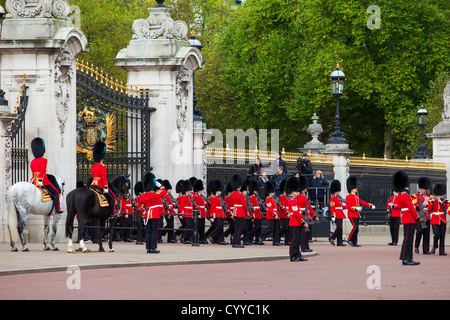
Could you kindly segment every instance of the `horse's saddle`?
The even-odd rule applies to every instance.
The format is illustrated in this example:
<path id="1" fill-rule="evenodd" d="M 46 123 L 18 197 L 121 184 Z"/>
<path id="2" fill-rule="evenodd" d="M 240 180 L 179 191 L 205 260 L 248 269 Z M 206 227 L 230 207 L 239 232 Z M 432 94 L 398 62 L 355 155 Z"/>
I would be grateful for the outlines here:
<path id="1" fill-rule="evenodd" d="M 95 186 L 90 186 L 89 189 L 93 191 L 94 191 L 98 198 L 100 206 L 103 207 L 108 207 L 109 205 L 108 201 L 106 197 L 103 193 L 101 189 Z"/>
<path id="2" fill-rule="evenodd" d="M 41 194 L 41 198 L 42 202 L 51 201 L 53 200 L 49 191 L 44 187 L 42 187 L 38 185 L 37 187 L 39 190 Z"/>

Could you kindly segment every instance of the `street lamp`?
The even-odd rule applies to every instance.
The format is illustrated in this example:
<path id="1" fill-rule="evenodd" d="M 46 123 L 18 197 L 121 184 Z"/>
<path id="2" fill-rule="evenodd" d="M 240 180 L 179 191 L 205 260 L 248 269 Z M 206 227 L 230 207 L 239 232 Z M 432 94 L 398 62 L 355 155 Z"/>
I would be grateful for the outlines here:
<path id="1" fill-rule="evenodd" d="M 422 107 L 422 108 L 418 110 L 417 115 L 418 124 L 421 128 L 421 143 L 414 157 L 414 159 L 423 159 L 430 158 L 430 156 L 424 143 L 424 129 L 427 123 L 427 120 L 428 114 L 427 110 Z"/>
<path id="2" fill-rule="evenodd" d="M 336 99 L 336 118 L 334 128 L 335 129 L 330 135 L 330 139 L 328 140 L 328 144 L 346 144 L 347 142 L 344 137 L 346 135 L 340 130 L 341 128 L 339 110 L 339 98 L 343 95 L 344 89 L 345 79 L 346 81 L 345 75 L 339 68 L 339 64 L 337 64 L 336 69 L 331 74 L 329 79 L 330 81 L 331 89 L 333 97 Z"/>

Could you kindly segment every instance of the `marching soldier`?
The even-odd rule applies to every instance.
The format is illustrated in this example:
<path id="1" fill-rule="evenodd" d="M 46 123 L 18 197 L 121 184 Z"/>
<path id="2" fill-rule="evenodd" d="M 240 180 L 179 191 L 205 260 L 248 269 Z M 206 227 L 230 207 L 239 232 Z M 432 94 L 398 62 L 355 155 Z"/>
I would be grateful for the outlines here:
<path id="1" fill-rule="evenodd" d="M 234 204 L 231 198 L 231 195 L 232 191 L 230 182 L 226 185 L 225 190 L 225 197 L 223 198 L 224 206 L 223 211 L 224 209 L 224 217 L 225 217 L 227 221 L 229 226 L 227 230 L 223 233 L 225 238 L 229 236 L 230 236 L 230 240 L 231 244 L 233 242 L 232 240 L 234 232 L 234 221 L 233 216 Z"/>
<path id="2" fill-rule="evenodd" d="M 300 184 L 298 189 L 299 193 L 297 196 L 297 200 L 303 219 L 306 223 L 305 227 L 301 235 L 300 241 L 301 245 L 301 251 L 306 252 L 311 252 L 312 250 L 309 246 L 309 240 L 311 233 L 309 226 L 308 228 L 308 223 L 313 220 L 319 220 L 314 211 L 308 199 L 307 194 L 308 187 L 309 183 L 307 178 L 304 176 L 300 176 L 299 179 Z"/>
<path id="3" fill-rule="evenodd" d="M 166 205 L 165 212 L 166 226 L 163 228 L 169 230 L 163 230 L 162 235 L 163 237 L 167 232 L 168 238 L 167 236 L 167 241 L 170 243 L 176 243 L 177 241 L 175 237 L 174 228 L 174 217 L 175 212 L 174 208 L 176 207 L 176 201 L 173 197 L 171 193 L 172 189 L 172 187 L 169 180 L 167 180 L 167 179 L 163 181 L 163 185 L 167 192 L 167 194 L 163 197 L 165 201 Z"/>
<path id="4" fill-rule="evenodd" d="M 63 212 L 60 207 L 60 195 L 61 191 L 57 184 L 52 184 L 49 179 L 46 173 L 47 167 L 47 159 L 43 157 L 45 153 L 45 141 L 41 138 L 37 137 L 32 140 L 31 145 L 32 152 L 35 158 L 31 161 L 30 166 L 33 176 L 30 182 L 36 186 L 45 187 L 51 194 L 53 199 L 55 212 L 59 214 Z"/>
<path id="5" fill-rule="evenodd" d="M 358 188 L 357 185 L 357 178 L 354 176 L 349 176 L 346 182 L 347 188 L 349 193 L 346 198 L 347 215 L 351 222 L 353 227 L 351 232 L 348 238 L 348 243 L 353 247 L 361 247 L 357 242 L 358 238 L 357 238 L 359 230 L 360 216 L 360 212 L 362 209 L 361 205 L 375 209 L 374 205 L 363 200 L 359 198 L 359 196 L 357 193 Z"/>
<path id="6" fill-rule="evenodd" d="M 244 224 L 244 219 L 246 218 L 248 209 L 246 200 L 244 196 L 240 191 L 243 184 L 243 180 L 240 174 L 235 174 L 231 177 L 230 184 L 231 188 L 233 191 L 231 194 L 231 199 L 233 204 L 233 208 L 234 230 L 233 237 L 232 246 L 238 248 L 242 248 L 245 246 L 241 244 L 241 240 L 240 238 L 243 232 Z"/>
<path id="7" fill-rule="evenodd" d="M 389 220 L 390 233 L 391 237 L 391 242 L 387 244 L 390 245 L 397 245 L 398 241 L 400 224 L 401 214 L 400 208 L 399 208 L 398 204 L 398 200 L 397 198 L 399 193 L 395 191 L 393 191 L 393 196 L 391 196 L 388 200 L 386 209 L 388 214 Z"/>
<path id="8" fill-rule="evenodd" d="M 103 160 L 106 154 L 106 145 L 103 141 L 99 141 L 94 144 L 92 152 L 93 152 L 93 159 L 95 163 L 91 168 L 92 180 L 90 187 L 94 186 L 101 190 L 108 200 L 110 211 L 110 218 L 114 217 L 115 211 L 116 198 L 115 194 L 108 185 L 107 174 L 107 167 L 103 164 Z"/>
<path id="9" fill-rule="evenodd" d="M 417 265 L 421 263 L 413 260 L 413 248 L 414 232 L 416 227 L 416 223 L 420 221 L 419 216 L 412 202 L 410 195 L 408 194 L 409 186 L 409 179 L 407 174 L 403 171 L 396 171 L 393 176 L 393 190 L 399 193 L 397 197 L 398 205 L 401 211 L 401 219 L 404 229 L 404 238 L 401 250 L 400 257 L 403 265 Z"/>
<path id="10" fill-rule="evenodd" d="M 205 230 L 206 208 L 206 204 L 205 200 L 201 194 L 204 189 L 202 180 L 197 179 L 194 183 L 193 186 L 193 190 L 192 199 L 194 200 L 197 210 L 199 210 L 200 214 L 200 216 L 198 220 L 198 224 L 199 242 L 204 244 L 206 243 Z"/>
<path id="11" fill-rule="evenodd" d="M 279 234 L 279 209 L 274 198 L 276 190 L 275 183 L 269 179 L 264 185 L 264 192 L 266 196 L 265 201 L 265 205 L 267 209 L 266 215 L 266 219 L 268 223 L 268 228 L 266 232 L 261 237 L 263 242 L 267 236 L 272 232 L 273 244 L 275 246 L 281 246 Z"/>
<path id="12" fill-rule="evenodd" d="M 330 236 L 329 240 L 332 245 L 335 245 L 334 239 L 337 239 L 337 246 L 347 246 L 343 242 L 342 236 L 343 234 L 343 222 L 346 217 L 345 212 L 344 214 L 344 209 L 346 209 L 345 203 L 343 198 L 339 195 L 341 191 L 341 184 L 339 180 L 332 180 L 330 187 L 330 192 L 333 196 L 329 199 L 330 205 L 330 209 L 332 220 L 336 226 L 335 230 L 331 236 Z"/>
<path id="13" fill-rule="evenodd" d="M 264 243 L 261 239 L 261 223 L 263 216 L 261 210 L 261 201 L 258 195 L 259 191 L 259 185 L 257 179 L 251 179 L 249 185 L 249 189 L 250 201 L 254 209 L 252 214 L 253 222 L 253 227 L 250 231 L 250 242 L 255 237 L 254 243 L 258 245 L 264 245 Z"/>
<path id="14" fill-rule="evenodd" d="M 178 198 L 178 204 L 179 208 L 178 213 L 183 214 L 182 217 L 185 222 L 185 228 L 182 233 L 181 238 L 181 242 L 187 244 L 192 244 L 193 226 L 193 207 L 194 203 L 190 195 L 193 189 L 192 184 L 190 180 L 184 180 L 181 186 L 181 190 L 182 196 Z"/>
<path id="15" fill-rule="evenodd" d="M 281 193 L 278 198 L 278 202 L 280 205 L 280 232 L 279 230 L 280 241 L 281 243 L 281 236 L 285 235 L 284 236 L 284 245 L 289 245 L 290 240 L 289 231 L 289 217 L 287 216 L 287 212 L 288 198 L 285 191 L 285 185 L 287 180 L 285 179 L 284 179 L 280 182 L 279 187 L 280 193 Z"/>
<path id="16" fill-rule="evenodd" d="M 413 204 L 418 212 L 422 212 L 423 216 L 427 218 L 427 221 L 425 222 L 426 228 L 424 228 L 420 222 L 416 226 L 415 253 L 419 254 L 419 250 L 420 242 L 423 235 L 423 254 L 430 254 L 429 248 L 430 244 L 430 223 L 428 209 L 428 204 L 432 197 L 431 195 L 427 193 L 427 190 L 431 190 L 431 182 L 430 178 L 426 177 L 420 177 L 418 180 L 418 184 L 419 192 L 411 196 Z"/>
<path id="17" fill-rule="evenodd" d="M 428 211 L 431 212 L 431 223 L 433 230 L 434 237 L 433 246 L 431 253 L 434 254 L 436 250 L 439 246 L 439 255 L 448 255 L 445 251 L 445 238 L 447 221 L 446 220 L 446 215 L 449 211 L 450 205 L 449 201 L 444 198 L 444 194 L 446 194 L 446 185 L 443 183 L 437 183 L 434 187 L 434 193 L 435 197 L 431 200 L 428 207 Z"/>
<path id="18" fill-rule="evenodd" d="M 229 244 L 224 240 L 224 211 L 222 205 L 222 200 L 220 196 L 223 190 L 223 185 L 221 179 L 217 179 L 212 181 L 211 187 L 211 191 L 212 195 L 209 197 L 210 207 L 210 220 L 212 223 L 212 230 L 209 235 L 209 239 L 211 243 L 216 243 L 220 245 L 225 245 Z"/>

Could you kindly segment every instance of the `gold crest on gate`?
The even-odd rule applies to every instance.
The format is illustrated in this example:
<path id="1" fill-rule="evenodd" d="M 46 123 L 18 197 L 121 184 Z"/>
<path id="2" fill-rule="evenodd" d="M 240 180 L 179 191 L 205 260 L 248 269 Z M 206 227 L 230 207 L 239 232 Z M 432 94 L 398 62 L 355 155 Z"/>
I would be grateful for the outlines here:
<path id="1" fill-rule="evenodd" d="M 86 105 L 83 110 L 78 113 L 77 118 L 77 127 L 76 136 L 77 144 L 76 148 L 78 153 L 85 153 L 89 161 L 93 161 L 92 150 L 93 145 L 98 141 L 104 141 L 107 147 L 106 152 L 113 152 L 116 148 L 115 144 L 116 118 L 115 114 L 103 112 L 100 108 L 96 107 L 94 101 L 90 106 Z"/>

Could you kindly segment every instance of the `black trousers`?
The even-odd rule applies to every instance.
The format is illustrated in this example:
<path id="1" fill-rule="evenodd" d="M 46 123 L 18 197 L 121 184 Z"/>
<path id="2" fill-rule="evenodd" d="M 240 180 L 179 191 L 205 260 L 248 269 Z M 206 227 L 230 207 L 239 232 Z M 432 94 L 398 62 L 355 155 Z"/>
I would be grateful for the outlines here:
<path id="1" fill-rule="evenodd" d="M 205 228 L 205 218 L 198 218 L 198 228 L 199 242 L 204 242 L 206 241 Z"/>
<path id="2" fill-rule="evenodd" d="M 342 237 L 343 233 L 343 219 L 336 218 L 335 221 L 336 228 L 335 229 L 331 237 L 332 240 L 337 239 L 337 245 L 342 245 L 343 243 Z"/>
<path id="3" fill-rule="evenodd" d="M 403 261 L 405 261 L 403 260 L 409 261 L 413 260 L 413 250 L 414 234 L 416 226 L 416 225 L 417 224 L 414 223 L 410 224 L 403 224 L 404 230 L 404 238 L 399 259 Z"/>
<path id="4" fill-rule="evenodd" d="M 241 244 L 241 240 L 240 238 L 244 230 L 244 222 L 245 218 L 241 217 L 234 217 L 234 227 L 233 240 L 232 245 L 239 245 Z"/>
<path id="5" fill-rule="evenodd" d="M 290 242 L 290 249 L 289 251 L 290 259 L 299 258 L 303 255 L 301 255 L 300 247 L 301 235 L 305 234 L 304 227 L 296 226 L 291 226 L 292 227 L 289 227 L 290 231 L 289 233 L 291 237 Z"/>
<path id="6" fill-rule="evenodd" d="M 158 218 L 156 219 L 150 219 L 147 221 L 146 228 L 146 249 L 148 250 L 157 248 L 157 243 L 158 231 L 160 219 Z"/>
<path id="7" fill-rule="evenodd" d="M 418 248 L 423 237 L 423 252 L 429 252 L 430 248 L 430 220 L 426 221 L 427 228 L 422 228 L 422 223 L 417 223 L 416 228 L 416 232 L 415 247 Z"/>
<path id="8" fill-rule="evenodd" d="M 185 223 L 185 228 L 181 236 L 181 239 L 185 241 L 192 241 L 193 231 L 193 218 L 187 217 L 186 216 L 184 217 Z"/>
<path id="9" fill-rule="evenodd" d="M 310 249 L 309 245 L 309 241 L 311 237 L 311 225 L 309 225 L 308 228 L 303 227 L 303 233 L 302 231 L 300 242 L 301 240 L 301 249 L 306 250 Z"/>
<path id="10" fill-rule="evenodd" d="M 352 244 L 357 244 L 359 229 L 359 218 L 350 218 L 353 228 L 348 238 L 349 243 L 350 241 L 354 243 Z"/>
<path id="11" fill-rule="evenodd" d="M 174 216 L 172 215 L 167 215 L 165 216 L 166 224 L 164 227 L 164 229 L 171 229 L 169 230 L 162 230 L 162 236 L 165 236 L 167 233 L 167 240 L 168 242 L 172 240 L 172 241 L 175 240 L 175 231 L 173 230 L 174 226 Z"/>
<path id="12" fill-rule="evenodd" d="M 261 240 L 261 230 L 262 232 L 261 225 L 261 219 L 254 219 L 254 221 L 252 225 L 252 229 L 251 229 L 249 234 L 250 236 L 250 241 L 253 242 L 253 237 L 255 237 L 255 243 L 259 243 Z"/>
<path id="13" fill-rule="evenodd" d="M 281 238 L 284 234 L 284 244 L 288 244 L 290 242 L 291 238 L 289 235 L 290 228 L 289 227 L 289 218 L 281 218 L 280 221 L 280 227 L 279 234 L 280 240 L 281 242 Z"/>
<path id="14" fill-rule="evenodd" d="M 399 234 L 400 222 L 401 217 L 390 217 L 389 220 L 389 226 L 392 243 L 398 243 Z"/>
<path id="15" fill-rule="evenodd" d="M 437 249 L 439 246 L 439 253 L 441 254 L 445 253 L 445 243 L 446 225 L 441 220 L 439 225 L 432 225 L 433 230 L 434 238 L 433 248 Z"/>
<path id="16" fill-rule="evenodd" d="M 279 234 L 280 224 L 279 220 L 273 219 L 269 219 L 267 220 L 268 224 L 268 229 L 262 236 L 263 241 L 272 231 L 273 244 L 281 243 L 280 242 L 280 236 Z"/>
<path id="17" fill-rule="evenodd" d="M 224 241 L 224 232 L 223 227 L 224 229 L 224 223 L 223 218 L 215 218 L 213 223 L 211 233 L 210 231 L 210 236 L 214 241 L 216 243 L 223 243 Z"/>
<path id="18" fill-rule="evenodd" d="M 244 227 L 243 234 L 243 243 L 245 244 L 249 244 L 250 242 L 250 234 L 251 224 L 251 219 L 245 218 L 244 223 L 243 229 Z"/>

